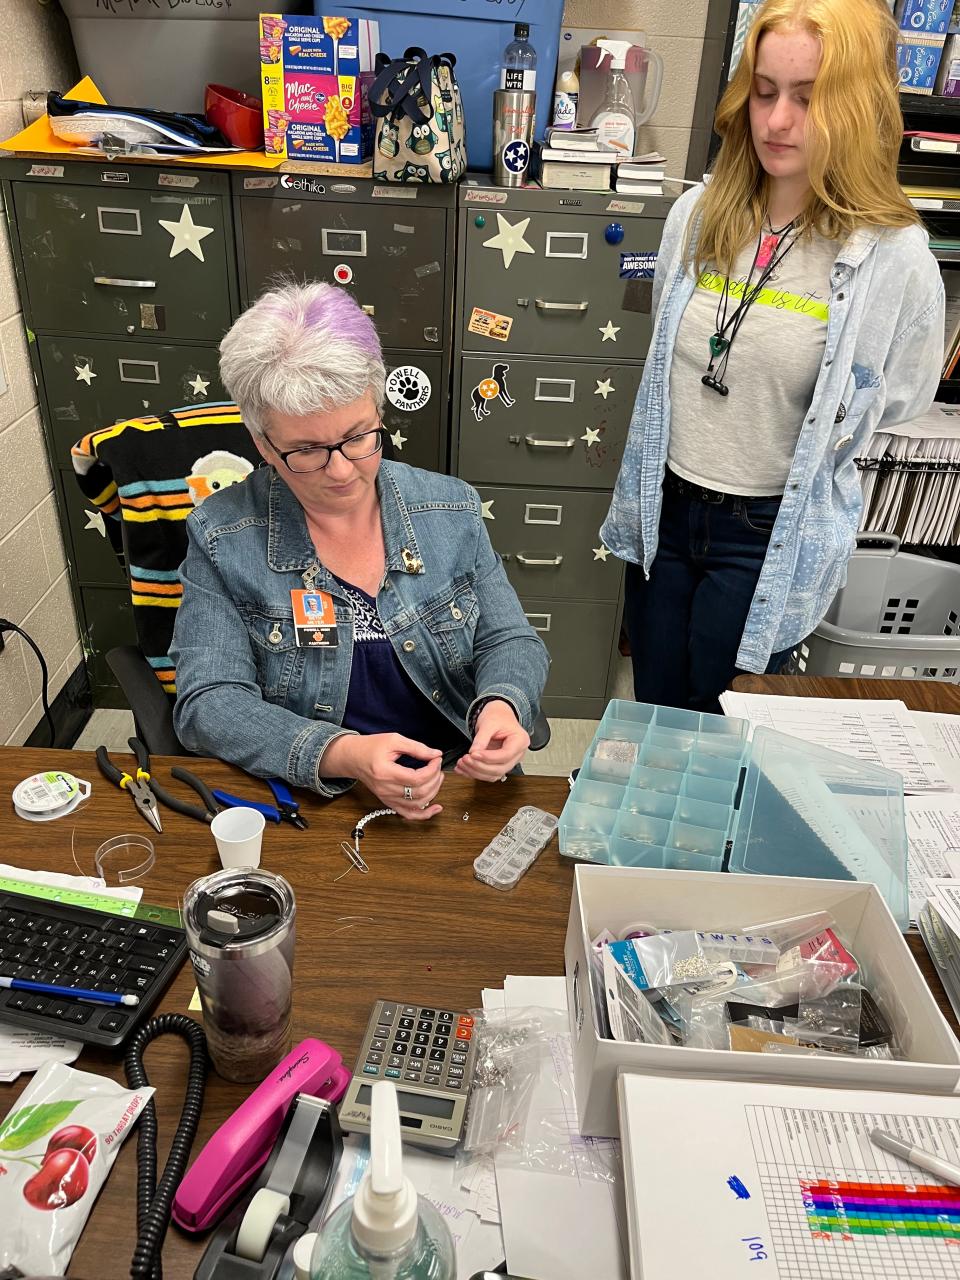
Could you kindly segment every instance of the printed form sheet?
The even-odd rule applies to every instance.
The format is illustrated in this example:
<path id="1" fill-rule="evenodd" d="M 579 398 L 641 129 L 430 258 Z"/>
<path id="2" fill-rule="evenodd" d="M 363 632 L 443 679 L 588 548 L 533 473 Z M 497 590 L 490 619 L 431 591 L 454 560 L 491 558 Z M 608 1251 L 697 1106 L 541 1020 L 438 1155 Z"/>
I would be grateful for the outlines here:
<path id="1" fill-rule="evenodd" d="M 712 1280 L 747 1280 L 758 1275 L 788 1280 L 954 1280 L 960 1277 L 960 1190 L 874 1147 L 869 1133 L 879 1127 L 954 1162 L 960 1162 L 960 1099 L 947 1097 L 647 1077 L 623 1076 L 620 1081 L 621 1129 L 630 1128 L 627 1189 L 634 1273 L 651 1277 L 710 1276 Z"/>

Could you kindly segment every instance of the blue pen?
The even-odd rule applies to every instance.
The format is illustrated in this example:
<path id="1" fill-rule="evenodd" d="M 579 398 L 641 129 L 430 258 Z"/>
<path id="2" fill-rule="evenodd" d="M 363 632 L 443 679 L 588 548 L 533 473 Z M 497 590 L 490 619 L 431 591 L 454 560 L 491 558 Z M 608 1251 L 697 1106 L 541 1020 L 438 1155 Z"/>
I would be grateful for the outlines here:
<path id="1" fill-rule="evenodd" d="M 18 990 L 43 995 L 58 996 L 107 1004 L 118 1004 L 135 1006 L 139 1004 L 139 996 L 132 994 L 124 994 L 63 986 L 21 979 L 0 976 L 0 989 Z"/>

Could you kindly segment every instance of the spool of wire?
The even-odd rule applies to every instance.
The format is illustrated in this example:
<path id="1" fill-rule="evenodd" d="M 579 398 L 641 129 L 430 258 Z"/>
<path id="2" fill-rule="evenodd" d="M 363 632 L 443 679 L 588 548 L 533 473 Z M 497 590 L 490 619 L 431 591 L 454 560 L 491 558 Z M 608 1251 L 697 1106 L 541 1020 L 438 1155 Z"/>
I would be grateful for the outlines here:
<path id="1" fill-rule="evenodd" d="M 64 771 L 51 771 L 32 775 L 19 783 L 13 790 L 12 797 L 15 811 L 19 817 L 32 822 L 45 822 L 64 817 L 74 811 L 91 793 L 91 784 Z"/>

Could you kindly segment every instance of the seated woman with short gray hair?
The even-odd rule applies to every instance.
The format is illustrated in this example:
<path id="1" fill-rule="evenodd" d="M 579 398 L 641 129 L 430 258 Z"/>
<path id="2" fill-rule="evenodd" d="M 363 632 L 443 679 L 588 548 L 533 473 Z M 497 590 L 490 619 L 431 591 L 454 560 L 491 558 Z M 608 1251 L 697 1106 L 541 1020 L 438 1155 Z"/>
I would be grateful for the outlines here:
<path id="1" fill-rule="evenodd" d="M 238 319 L 221 343 L 221 375 L 266 463 L 245 480 L 206 499 L 187 520 L 188 545 L 172 651 L 177 675 L 176 731 L 187 749 L 220 757 L 260 776 L 277 776 L 332 797 L 358 779 L 382 802 L 410 820 L 434 817 L 445 764 L 476 780 L 497 781 L 517 765 L 527 747 L 549 665 L 545 647 L 529 624 L 488 537 L 477 492 L 461 480 L 381 459 L 385 365 L 374 325 L 344 289 L 318 283 L 269 291 Z"/>

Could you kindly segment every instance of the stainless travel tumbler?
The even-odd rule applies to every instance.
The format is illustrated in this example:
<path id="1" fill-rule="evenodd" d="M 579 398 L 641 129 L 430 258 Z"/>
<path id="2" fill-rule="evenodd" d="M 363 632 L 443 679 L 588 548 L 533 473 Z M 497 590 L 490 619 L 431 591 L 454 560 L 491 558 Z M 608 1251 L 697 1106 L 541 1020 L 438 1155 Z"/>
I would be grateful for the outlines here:
<path id="1" fill-rule="evenodd" d="M 210 1055 L 217 1073 L 230 1081 L 260 1081 L 289 1050 L 291 1042 L 291 1009 L 296 907 L 292 889 L 285 878 L 262 869 L 226 869 L 193 882 L 185 892 L 183 906 L 184 925 L 199 991 Z"/>
<path id="2" fill-rule="evenodd" d="M 536 99 L 535 91 L 498 89 L 494 94 L 494 182 L 500 186 L 519 187 L 526 181 L 532 157 Z"/>

